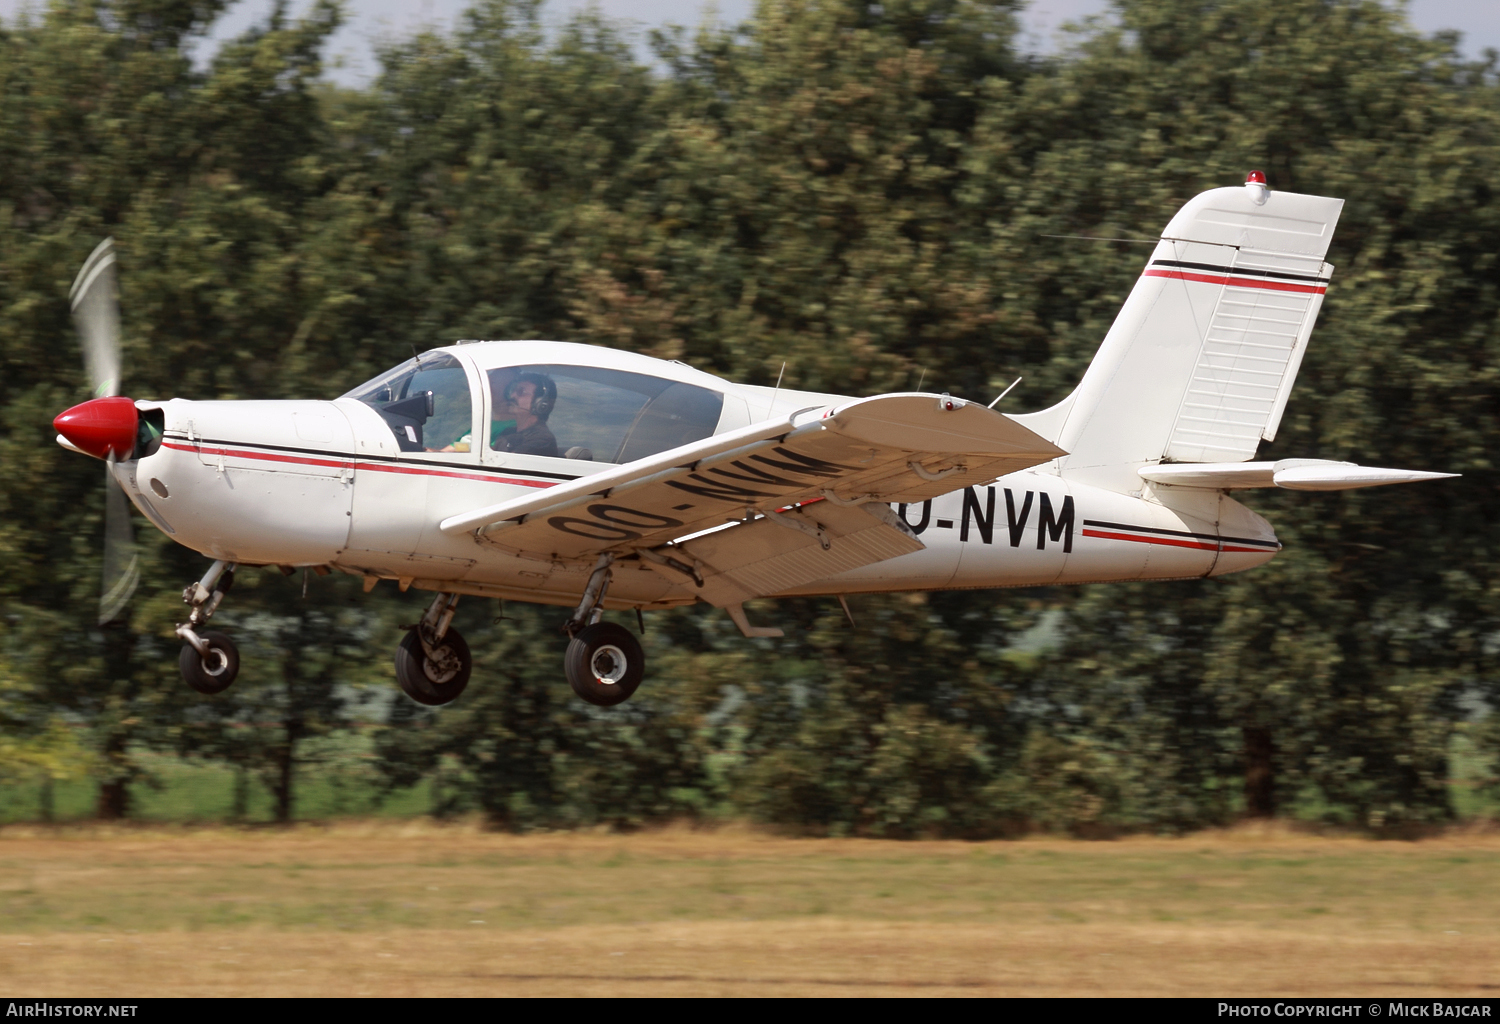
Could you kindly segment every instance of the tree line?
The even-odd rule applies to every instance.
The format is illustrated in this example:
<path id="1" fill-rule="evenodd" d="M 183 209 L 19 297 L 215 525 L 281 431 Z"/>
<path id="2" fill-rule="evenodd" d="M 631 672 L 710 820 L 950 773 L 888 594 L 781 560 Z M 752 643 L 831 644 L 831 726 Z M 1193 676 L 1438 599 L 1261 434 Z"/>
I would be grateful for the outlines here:
<path id="1" fill-rule="evenodd" d="M 1188 830 L 1249 815 L 1306 814 L 1382 830 L 1452 818 L 1450 749 L 1462 734 L 1497 773 L 1500 633 L 1493 461 L 1500 340 L 1500 91 L 1495 58 L 1464 60 L 1451 37 L 1423 37 L 1380 0 L 1117 0 L 1053 56 L 1019 48 L 1014 0 L 762 0 L 743 25 L 652 33 L 649 56 L 597 12 L 546 29 L 537 0 L 480 0 L 453 29 L 390 42 L 367 89 L 337 89 L 322 77 L 321 51 L 343 15 L 331 0 L 292 20 L 282 8 L 198 67 L 192 57 L 225 0 L 59 0 L 0 26 L 0 659 L 0 779 L 92 777 L 102 817 L 126 816 L 143 749 L 223 761 L 270 784 L 284 818 L 294 813 L 298 743 L 378 710 L 380 768 L 392 788 L 443 770 L 445 793 L 510 828 L 732 815 L 810 831 L 873 835 L 988 835 L 1028 828 Z M 66 300 L 73 273 L 102 236 L 117 239 L 123 308 L 125 393 L 135 397 L 330 398 L 421 349 L 463 338 L 550 338 L 626 348 L 758 383 L 863 395 L 917 386 L 986 400 L 1022 374 L 1016 407 L 1043 408 L 1080 378 L 1166 220 L 1197 191 L 1238 182 L 1257 167 L 1274 187 L 1346 199 L 1329 260 L 1337 269 L 1279 436 L 1259 458 L 1316 457 L 1464 473 L 1444 484 L 1327 494 L 1251 493 L 1287 547 L 1271 565 L 1223 580 L 858 597 L 852 629 L 836 602 L 797 598 L 756 610 L 788 637 L 748 641 L 711 608 L 651 614 L 652 673 L 633 702 L 610 710 L 581 705 L 561 679 L 558 611 L 466 600 L 457 619 L 475 650 L 475 681 L 458 704 L 434 710 L 390 699 L 390 653 L 423 599 L 342 579 L 246 572 L 219 616 L 241 637 L 247 669 L 233 689 L 213 699 L 192 694 L 176 678 L 178 595 L 204 561 L 140 523 L 143 582 L 124 618 L 95 626 L 104 500 L 98 466 L 53 443 L 50 418 L 88 395 Z"/>

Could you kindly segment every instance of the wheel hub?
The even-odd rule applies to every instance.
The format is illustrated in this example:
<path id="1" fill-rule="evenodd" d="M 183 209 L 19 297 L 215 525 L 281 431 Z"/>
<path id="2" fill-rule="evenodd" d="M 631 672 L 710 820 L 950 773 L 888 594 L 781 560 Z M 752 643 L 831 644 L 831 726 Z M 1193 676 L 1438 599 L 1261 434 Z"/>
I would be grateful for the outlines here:
<path id="1" fill-rule="evenodd" d="M 216 647 L 210 647 L 207 656 L 202 657 L 202 662 L 204 673 L 212 677 L 217 677 L 223 674 L 228 667 L 228 656 Z"/>
<path id="2" fill-rule="evenodd" d="M 597 682 L 606 685 L 616 685 L 625 675 L 628 668 L 628 662 L 624 653 L 619 647 L 607 644 L 598 648 L 593 654 L 590 661 L 590 668 Z"/>
<path id="3" fill-rule="evenodd" d="M 445 644 L 436 648 L 423 659 L 423 670 L 428 680 L 434 684 L 441 685 L 452 681 L 462 669 L 462 662 L 453 649 Z"/>

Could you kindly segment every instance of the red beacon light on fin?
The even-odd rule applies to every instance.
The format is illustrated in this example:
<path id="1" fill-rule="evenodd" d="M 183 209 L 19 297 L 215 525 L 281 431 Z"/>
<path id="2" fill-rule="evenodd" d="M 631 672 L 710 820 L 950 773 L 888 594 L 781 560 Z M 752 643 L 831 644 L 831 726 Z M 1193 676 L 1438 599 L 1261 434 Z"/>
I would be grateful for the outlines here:
<path id="1" fill-rule="evenodd" d="M 1262 205 L 1268 200 L 1269 190 L 1264 172 L 1257 170 L 1251 170 L 1247 176 L 1244 188 L 1250 193 L 1251 199 L 1255 205 Z"/>

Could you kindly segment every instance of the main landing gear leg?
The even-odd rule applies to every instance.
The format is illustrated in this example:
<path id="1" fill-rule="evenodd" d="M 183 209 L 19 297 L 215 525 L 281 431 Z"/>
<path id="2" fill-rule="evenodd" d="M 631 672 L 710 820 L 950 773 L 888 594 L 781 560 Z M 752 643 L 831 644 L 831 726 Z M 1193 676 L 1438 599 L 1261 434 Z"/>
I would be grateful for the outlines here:
<path id="1" fill-rule="evenodd" d="M 617 624 L 600 622 L 604 600 L 612 579 L 613 554 L 601 554 L 577 608 L 563 628 L 571 638 L 566 652 L 564 664 L 566 675 L 575 693 L 586 702 L 600 706 L 613 706 L 629 698 L 643 680 L 645 657 L 640 643 L 628 629 Z"/>
<path id="2" fill-rule="evenodd" d="M 201 580 L 183 590 L 183 600 L 192 608 L 188 621 L 177 626 L 176 634 L 186 642 L 179 657 L 179 667 L 185 681 L 200 694 L 216 694 L 226 689 L 236 678 L 239 668 L 239 653 L 230 638 L 217 631 L 199 631 L 217 609 L 233 584 L 235 564 L 219 559 L 212 564 Z"/>
<path id="3" fill-rule="evenodd" d="M 438 593 L 417 625 L 408 628 L 407 635 L 398 646 L 395 657 L 395 669 L 398 686 L 414 701 L 429 706 L 445 705 L 456 699 L 466 688 L 472 669 L 472 656 L 464 638 L 451 625 L 459 598 L 458 594 Z"/>

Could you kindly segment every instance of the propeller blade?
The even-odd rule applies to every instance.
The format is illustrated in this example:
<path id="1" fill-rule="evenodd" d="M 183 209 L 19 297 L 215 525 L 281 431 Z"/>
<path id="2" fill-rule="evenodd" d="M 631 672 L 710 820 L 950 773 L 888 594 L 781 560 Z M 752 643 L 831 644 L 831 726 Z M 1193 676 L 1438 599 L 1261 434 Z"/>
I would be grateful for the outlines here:
<path id="1" fill-rule="evenodd" d="M 121 614 L 140 580 L 139 558 L 133 535 L 128 499 L 115 475 L 115 461 L 112 453 L 107 460 L 106 473 L 105 541 L 103 565 L 103 586 L 100 604 L 99 625 L 110 622 Z"/>
<path id="2" fill-rule="evenodd" d="M 79 331 L 87 369 L 94 397 L 112 397 L 120 392 L 120 324 L 114 248 L 112 239 L 106 239 L 96 248 L 82 267 L 70 291 L 72 311 Z"/>

